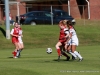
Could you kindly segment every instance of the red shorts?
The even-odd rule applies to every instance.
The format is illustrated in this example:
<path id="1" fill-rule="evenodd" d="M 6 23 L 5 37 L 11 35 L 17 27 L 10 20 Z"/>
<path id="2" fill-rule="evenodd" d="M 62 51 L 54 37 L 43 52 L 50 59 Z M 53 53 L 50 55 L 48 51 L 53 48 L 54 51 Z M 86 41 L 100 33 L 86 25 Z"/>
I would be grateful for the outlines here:
<path id="1" fill-rule="evenodd" d="M 65 45 L 66 39 L 59 39 L 59 43 L 60 42 L 63 44 L 61 45 Z"/>
<path id="2" fill-rule="evenodd" d="M 18 39 L 19 38 L 13 37 L 12 38 L 12 43 L 18 43 L 19 42 Z"/>

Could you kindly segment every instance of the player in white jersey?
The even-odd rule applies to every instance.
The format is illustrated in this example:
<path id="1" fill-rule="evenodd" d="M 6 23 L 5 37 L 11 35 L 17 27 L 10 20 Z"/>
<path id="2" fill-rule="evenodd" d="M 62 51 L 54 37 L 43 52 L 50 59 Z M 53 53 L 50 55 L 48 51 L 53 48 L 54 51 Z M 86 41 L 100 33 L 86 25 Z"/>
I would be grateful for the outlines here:
<path id="1" fill-rule="evenodd" d="M 65 50 L 72 55 L 72 59 L 78 57 L 73 53 L 72 53 L 71 49 L 70 51 L 71 47 L 71 40 L 72 39 L 68 40 L 69 39 L 70 35 L 69 37 L 70 31 L 69 33 L 69 28 L 65 29 L 64 30 L 65 34 L 67 34 L 66 39 L 69 41 L 66 42 L 65 46 Z"/>
<path id="2" fill-rule="evenodd" d="M 20 28 L 19 32 L 19 36 L 18 37 L 19 43 L 23 43 L 22 38 L 23 37 L 22 32 L 23 32 L 21 28 Z"/>
<path id="3" fill-rule="evenodd" d="M 70 53 L 76 58 L 78 57 L 80 62 L 81 60 L 82 62 L 83 58 L 76 50 L 76 48 L 79 44 L 79 41 L 75 30 L 74 27 L 73 27 L 71 22 L 69 21 L 67 21 L 67 23 L 70 27 L 69 28 L 69 37 L 67 41 L 66 42 L 67 45 L 70 44 L 67 49 L 67 51 L 68 49 Z"/>
<path id="4" fill-rule="evenodd" d="M 23 50 L 24 46 L 22 39 L 23 36 L 22 33 L 23 32 L 20 26 L 20 23 L 18 26 L 19 30 L 19 34 L 18 39 L 20 46 L 21 49 L 17 51 L 17 55 L 15 56 L 20 57 L 20 52 Z"/>

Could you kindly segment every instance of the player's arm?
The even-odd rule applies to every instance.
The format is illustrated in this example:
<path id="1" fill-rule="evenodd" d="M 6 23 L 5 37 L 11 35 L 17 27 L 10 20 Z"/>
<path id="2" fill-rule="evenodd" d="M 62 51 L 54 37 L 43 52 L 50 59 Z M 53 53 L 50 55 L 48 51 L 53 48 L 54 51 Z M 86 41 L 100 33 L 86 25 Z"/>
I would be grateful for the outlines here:
<path id="1" fill-rule="evenodd" d="M 65 35 L 66 34 L 65 38 L 68 38 L 69 36 L 69 30 L 65 28 L 64 31 Z"/>
<path id="2" fill-rule="evenodd" d="M 24 31 L 20 30 L 19 32 L 19 36 L 23 37 L 22 32 Z"/>
<path id="3" fill-rule="evenodd" d="M 68 42 L 72 37 L 72 33 L 74 32 L 70 32 L 67 40 L 66 43 L 68 43 Z"/>

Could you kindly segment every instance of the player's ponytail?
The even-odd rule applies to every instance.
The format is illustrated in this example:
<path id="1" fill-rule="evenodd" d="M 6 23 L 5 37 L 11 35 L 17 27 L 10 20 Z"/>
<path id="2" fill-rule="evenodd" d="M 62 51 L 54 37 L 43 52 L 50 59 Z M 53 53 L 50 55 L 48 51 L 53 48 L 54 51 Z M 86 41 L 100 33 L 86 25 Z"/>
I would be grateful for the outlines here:
<path id="1" fill-rule="evenodd" d="M 67 24 L 69 28 L 70 26 L 73 27 L 74 30 L 76 31 L 76 30 L 73 25 L 71 21 L 67 21 Z"/>

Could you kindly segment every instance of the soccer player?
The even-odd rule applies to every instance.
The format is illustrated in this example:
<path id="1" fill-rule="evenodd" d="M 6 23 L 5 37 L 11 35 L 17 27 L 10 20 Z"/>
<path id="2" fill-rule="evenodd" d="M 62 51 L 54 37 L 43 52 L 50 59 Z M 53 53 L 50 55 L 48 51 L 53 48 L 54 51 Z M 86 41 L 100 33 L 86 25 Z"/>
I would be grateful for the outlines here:
<path id="1" fill-rule="evenodd" d="M 20 41 L 18 41 L 19 31 L 18 24 L 16 23 L 15 22 L 14 27 L 11 31 L 10 33 L 12 37 L 12 43 L 14 44 L 15 48 L 13 52 L 11 53 L 14 55 L 13 58 L 18 58 L 16 57 L 17 51 L 18 49 L 19 51 L 20 47 L 20 46 L 18 42 Z"/>
<path id="2" fill-rule="evenodd" d="M 72 40 L 69 40 L 68 43 L 64 42 L 66 43 L 64 48 L 66 49 L 64 51 L 72 55 L 72 59 L 76 59 L 74 58 L 77 57 L 75 54 L 70 51 L 67 51 L 70 49 L 68 49 L 70 45 L 70 41 Z M 64 29 L 64 31 L 66 35 L 67 36 L 65 36 L 67 40 L 69 37 L 69 32 L 70 34 L 69 30 L 70 26 L 68 25 L 67 25 L 68 27 Z M 66 21 L 65 24 L 67 24 L 67 23 Z"/>
<path id="3" fill-rule="evenodd" d="M 59 22 L 59 26 L 60 30 L 59 40 L 56 45 L 56 47 L 55 45 L 58 55 L 58 62 L 60 59 L 61 55 L 64 55 L 67 59 L 68 60 L 71 58 L 63 51 L 60 49 L 64 48 L 66 40 L 66 36 L 65 38 L 66 35 L 64 31 L 65 28 L 67 28 L 67 25 L 65 24 L 67 21 L 68 20 L 63 20 Z"/>
<path id="4" fill-rule="evenodd" d="M 24 49 L 24 45 L 22 39 L 23 36 L 22 33 L 23 32 L 21 27 L 19 23 L 18 25 L 19 31 L 18 42 L 19 40 L 20 50 L 17 51 L 17 55 L 15 56 L 20 57 L 20 52 Z"/>
<path id="5" fill-rule="evenodd" d="M 66 42 L 67 43 L 69 43 L 70 40 L 70 44 L 68 48 L 67 48 L 72 55 L 76 58 L 78 57 L 80 62 L 81 60 L 82 62 L 83 58 L 76 50 L 77 45 L 78 47 L 79 42 L 76 32 L 76 31 L 73 26 L 71 22 L 72 21 L 67 21 L 67 25 L 69 25 L 70 26 L 69 31 L 69 37 Z"/>

